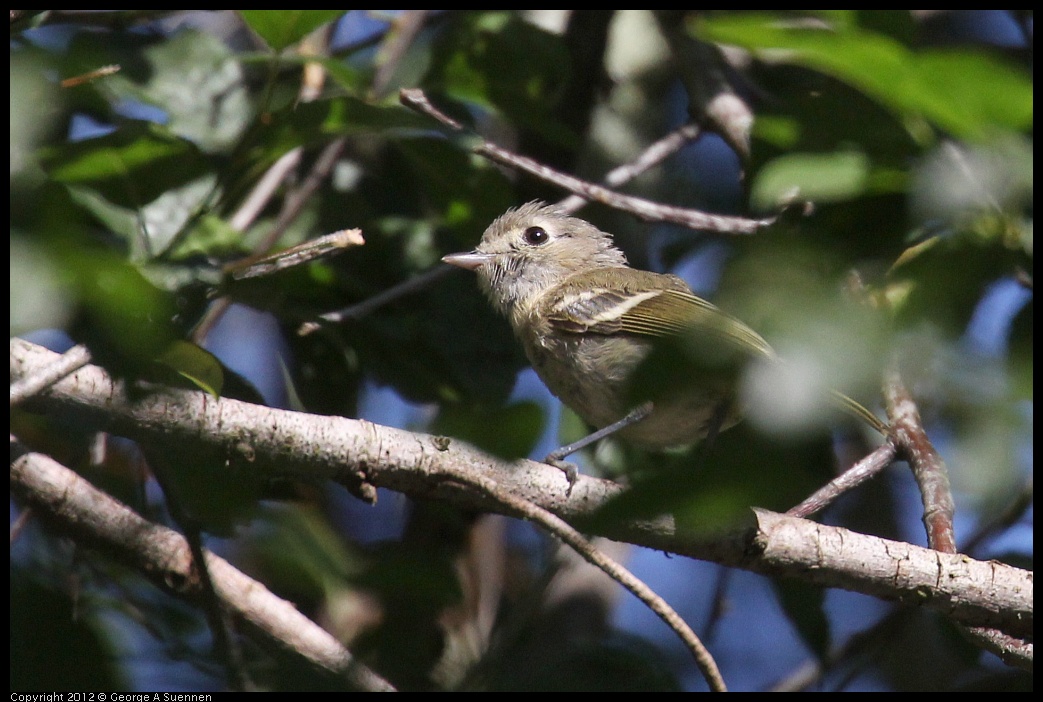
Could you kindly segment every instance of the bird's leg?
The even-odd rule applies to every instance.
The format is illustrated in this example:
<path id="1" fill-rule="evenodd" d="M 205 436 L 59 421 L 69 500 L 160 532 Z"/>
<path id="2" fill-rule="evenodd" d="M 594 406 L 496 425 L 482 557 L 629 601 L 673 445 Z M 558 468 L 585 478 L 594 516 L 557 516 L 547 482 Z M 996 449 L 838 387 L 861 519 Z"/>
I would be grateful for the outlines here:
<path id="1" fill-rule="evenodd" d="M 543 462 L 558 468 L 564 472 L 569 484 L 567 495 L 571 494 L 572 489 L 578 477 L 577 469 L 575 464 L 562 460 L 568 456 L 649 416 L 653 410 L 653 404 L 650 400 L 636 407 L 621 419 L 598 430 L 574 442 L 561 447 L 552 452 L 545 457 Z"/>

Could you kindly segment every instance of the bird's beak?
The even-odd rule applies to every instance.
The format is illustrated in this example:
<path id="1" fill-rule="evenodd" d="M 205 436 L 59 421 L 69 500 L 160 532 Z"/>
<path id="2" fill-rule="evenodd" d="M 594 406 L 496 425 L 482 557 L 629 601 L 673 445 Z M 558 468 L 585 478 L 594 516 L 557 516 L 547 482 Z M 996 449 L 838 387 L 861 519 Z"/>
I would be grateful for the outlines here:
<path id="1" fill-rule="evenodd" d="M 446 255 L 441 260 L 446 263 L 468 270 L 474 271 L 483 265 L 493 260 L 494 256 L 488 253 L 481 253 L 477 251 L 458 253 Z"/>

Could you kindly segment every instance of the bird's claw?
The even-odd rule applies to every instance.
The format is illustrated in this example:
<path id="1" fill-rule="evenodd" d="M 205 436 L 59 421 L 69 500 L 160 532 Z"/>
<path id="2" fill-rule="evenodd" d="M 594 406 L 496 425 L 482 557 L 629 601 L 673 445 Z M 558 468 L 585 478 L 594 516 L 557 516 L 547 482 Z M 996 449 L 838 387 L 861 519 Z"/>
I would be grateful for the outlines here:
<path id="1" fill-rule="evenodd" d="M 576 465 L 572 463 L 558 458 L 552 453 L 545 458 L 543 462 L 560 470 L 564 473 L 569 485 L 565 496 L 569 497 L 578 479 L 578 470 Z"/>

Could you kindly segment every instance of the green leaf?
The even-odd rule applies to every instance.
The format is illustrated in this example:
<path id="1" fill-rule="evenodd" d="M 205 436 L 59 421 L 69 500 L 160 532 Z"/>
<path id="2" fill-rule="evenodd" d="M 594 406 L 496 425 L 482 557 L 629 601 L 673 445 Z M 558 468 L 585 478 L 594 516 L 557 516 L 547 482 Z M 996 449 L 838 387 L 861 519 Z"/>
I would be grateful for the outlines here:
<path id="1" fill-rule="evenodd" d="M 632 476 L 629 489 L 606 504 L 581 528 L 593 530 L 609 528 L 620 520 L 650 518 L 671 513 L 680 528 L 696 537 L 717 535 L 750 523 L 750 507 L 756 506 L 782 512 L 798 503 L 829 477 L 834 461 L 829 438 L 825 436 L 809 436 L 803 439 L 767 435 L 757 431 L 748 421 L 720 434 L 711 446 L 699 445 L 689 452 L 649 456 L 643 461 L 634 461 L 643 471 Z"/>
<path id="2" fill-rule="evenodd" d="M 499 110 L 517 125 L 532 130 L 553 141 L 565 145 L 575 142 L 577 136 L 549 117 L 560 102 L 568 99 L 566 92 L 570 77 L 572 61 L 563 39 L 504 11 L 463 14 L 439 39 L 433 48 L 432 65 L 423 82 L 426 89 L 441 92 L 457 100 Z"/>
<path id="3" fill-rule="evenodd" d="M 206 172 L 206 164 L 198 150 L 191 142 L 173 135 L 165 128 L 149 122 L 129 122 L 115 132 L 101 137 L 81 141 L 48 150 L 43 155 L 43 165 L 52 178 L 68 185 L 88 186 L 99 191 L 112 203 L 136 209 L 154 200 L 169 190 L 203 176 Z"/>
<path id="4" fill-rule="evenodd" d="M 251 103 L 245 74 L 238 58 L 225 43 L 209 33 L 185 30 L 159 42 L 135 35 L 125 35 L 114 38 L 93 33 L 82 33 L 77 35 L 70 50 L 73 54 L 71 70 L 88 70 L 99 65 L 114 64 L 121 66 L 120 71 L 78 94 L 83 99 L 94 99 L 91 111 L 101 110 L 104 103 L 114 112 L 124 102 L 143 102 L 163 112 L 155 118 L 172 134 L 185 138 L 207 153 L 222 152 L 234 146 L 254 119 L 256 111 Z"/>
<path id="5" fill-rule="evenodd" d="M 168 41 L 148 50 L 145 54 L 150 66 L 149 80 L 140 86 L 138 97 L 165 111 L 169 118 L 167 126 L 170 131 L 191 141 L 204 151 L 211 152 L 223 151 L 233 146 L 253 120 L 255 112 L 246 89 L 246 79 L 242 67 L 227 45 L 207 33 L 181 32 Z"/>
<path id="6" fill-rule="evenodd" d="M 751 190 L 751 204 L 756 210 L 769 211 L 777 209 L 780 204 L 794 199 L 815 201 L 835 201 L 856 198 L 866 190 L 870 165 L 866 155 L 858 150 L 825 154 L 813 154 L 799 153 L 782 156 L 765 165 L 759 172 Z"/>
<path id="7" fill-rule="evenodd" d="M 141 271 L 114 254 L 105 251 L 70 248 L 60 253 L 63 272 L 69 279 L 79 307 L 78 319 L 70 333 L 78 340 L 88 345 L 97 361 L 116 374 L 137 377 L 146 373 L 159 355 L 166 351 L 170 343 L 181 335 L 174 321 L 177 309 L 173 296 L 155 286 L 142 275 Z"/>
<path id="8" fill-rule="evenodd" d="M 545 422 L 542 410 L 538 404 L 531 402 L 522 402 L 499 408 L 465 409 L 457 405 L 444 406 L 430 431 L 467 441 L 492 454 L 507 459 L 513 459 L 528 456 L 542 433 Z"/>
<path id="9" fill-rule="evenodd" d="M 367 77 L 363 72 L 340 59 L 318 56 L 298 55 L 280 55 L 279 60 L 280 64 L 298 65 L 303 67 L 309 64 L 316 64 L 321 65 L 326 73 L 343 88 L 350 93 L 354 94 L 365 90 L 368 86 Z M 271 63 L 272 59 L 271 55 L 260 53 L 244 53 L 237 56 L 242 63 L 251 65 L 258 64 L 267 65 Z"/>
<path id="10" fill-rule="evenodd" d="M 360 574 L 365 564 L 363 556 L 351 550 L 347 541 L 332 528 L 327 518 L 313 507 L 299 504 L 287 504 L 276 507 L 262 506 L 261 511 L 270 528 L 253 532 L 247 538 L 251 558 L 281 592 L 288 592 L 297 598 L 314 598 L 326 595 L 334 595 L 343 589 L 348 578 Z"/>
<path id="11" fill-rule="evenodd" d="M 10 632 L 20 643 L 12 649 L 10 656 L 10 684 L 12 690 L 55 689 L 126 689 L 129 684 L 126 668 L 121 668 L 118 651 L 121 645 L 112 639 L 114 632 L 106 624 L 94 601 L 87 607 L 77 593 L 44 580 L 49 573 L 42 560 L 19 568 L 12 561 L 10 579 Z M 93 656 L 101 657 L 89 665 L 80 664 Z"/>
<path id="12" fill-rule="evenodd" d="M 210 534 L 229 537 L 235 533 L 236 529 L 255 517 L 266 482 L 239 448 L 221 449 L 204 449 L 171 439 L 141 445 L 146 459 L 155 471 L 163 477 L 164 487 L 185 515 Z"/>
<path id="13" fill-rule="evenodd" d="M 219 397 L 222 391 L 224 379 L 224 369 L 219 360 L 211 353 L 194 344 L 181 340 L 175 340 L 158 355 L 156 360 L 204 391 L 215 397 Z"/>
<path id="14" fill-rule="evenodd" d="M 787 26 L 778 17 L 760 14 L 720 15 L 700 22 L 697 31 L 702 39 L 741 46 L 757 53 L 770 54 L 773 60 L 806 66 L 848 83 L 889 108 L 910 119 L 924 118 L 941 129 L 963 138 L 984 138 L 997 128 L 1020 130 L 1031 127 L 1033 114 L 1033 89 L 1031 80 L 1021 68 L 979 51 L 957 49 L 912 51 L 891 37 L 850 26 L 839 26 L 829 30 Z"/>
<path id="15" fill-rule="evenodd" d="M 248 26 L 274 50 L 279 51 L 297 42 L 319 27 L 338 18 L 344 14 L 344 10 L 279 10 L 255 11 L 244 10 L 239 12 Z"/>
<path id="16" fill-rule="evenodd" d="M 331 137 L 348 135 L 392 133 L 403 131 L 429 131 L 435 126 L 430 119 L 422 117 L 399 105 L 379 106 L 351 97 L 343 96 L 333 99 L 319 100 L 304 104 L 290 106 L 271 115 L 272 126 L 264 131 L 261 137 L 264 141 L 264 157 L 272 162 L 292 147 L 325 142 Z"/>

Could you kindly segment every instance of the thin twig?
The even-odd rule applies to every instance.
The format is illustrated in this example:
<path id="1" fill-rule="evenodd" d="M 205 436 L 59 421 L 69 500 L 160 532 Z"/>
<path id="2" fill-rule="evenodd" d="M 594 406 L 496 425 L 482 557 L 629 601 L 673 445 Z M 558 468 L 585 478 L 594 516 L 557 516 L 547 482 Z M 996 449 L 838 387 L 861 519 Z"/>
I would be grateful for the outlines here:
<path id="1" fill-rule="evenodd" d="M 34 517 L 34 513 L 32 507 L 25 507 L 18 515 L 10 527 L 9 533 L 10 545 L 13 545 L 18 540 L 24 529 Z"/>
<path id="2" fill-rule="evenodd" d="M 244 232 L 248 229 L 267 205 L 281 184 L 300 163 L 303 151 L 303 147 L 296 147 L 286 153 L 270 166 L 229 220 L 229 224 L 235 231 Z"/>
<path id="3" fill-rule="evenodd" d="M 712 690 L 717 691 L 726 691 L 726 685 L 712 656 L 686 622 L 656 593 L 628 570 L 592 545 L 589 540 L 562 519 L 551 512 L 505 490 L 493 481 L 484 477 L 445 466 L 439 466 L 437 473 L 447 479 L 475 488 L 523 517 L 539 524 L 571 547 L 586 560 L 618 582 L 642 601 L 674 631 L 689 650 Z"/>
<path id="4" fill-rule="evenodd" d="M 685 10 L 659 10 L 652 12 L 660 31 L 666 39 L 680 80 L 688 94 L 689 102 L 688 110 L 694 119 L 723 138 L 736 153 L 745 165 L 751 158 L 750 134 L 754 120 L 753 111 L 737 91 L 725 70 L 727 64 L 718 45 L 694 38 L 685 28 Z"/>
<path id="5" fill-rule="evenodd" d="M 963 552 L 973 554 L 990 538 L 1005 531 L 1014 525 L 1024 517 L 1027 510 L 1032 506 L 1034 501 L 1033 482 L 1031 477 L 1022 487 L 1006 507 L 983 523 L 979 524 L 976 530 L 963 542 Z"/>
<path id="6" fill-rule="evenodd" d="M 273 254 L 238 260 L 224 269 L 234 280 L 243 280 L 270 275 L 323 258 L 338 254 L 351 247 L 365 244 L 360 228 L 354 228 L 335 232 L 317 237 Z"/>
<path id="7" fill-rule="evenodd" d="M 884 386 L 884 393 L 893 436 L 898 448 L 907 460 L 920 489 L 924 510 L 923 520 L 926 527 L 929 547 L 944 553 L 957 553 L 953 524 L 955 509 L 946 468 L 944 462 L 926 435 L 916 404 L 896 370 L 888 371 Z"/>
<path id="8" fill-rule="evenodd" d="M 707 213 L 697 210 L 661 204 L 642 198 L 621 194 L 602 186 L 582 180 L 556 170 L 527 157 L 515 153 L 484 140 L 473 151 L 494 161 L 518 169 L 577 194 L 588 200 L 595 201 L 634 215 L 644 220 L 679 224 L 690 228 L 719 234 L 742 235 L 752 234 L 773 223 L 777 218 L 756 219 Z M 462 125 L 436 109 L 420 89 L 400 90 L 400 101 L 408 107 L 434 118 L 454 130 L 462 130 Z"/>
<path id="9" fill-rule="evenodd" d="M 786 515 L 805 518 L 825 508 L 842 494 L 860 485 L 886 468 L 895 458 L 897 451 L 895 445 L 891 440 L 887 440 L 868 455 L 825 485 L 798 505 L 787 511 Z"/>
<path id="10" fill-rule="evenodd" d="M 181 531 L 191 553 L 193 574 L 197 577 L 200 587 L 200 601 L 213 641 L 213 647 L 225 664 L 228 682 L 236 691 L 248 691 L 255 688 L 248 674 L 241 646 L 234 634 L 228 608 L 221 598 L 215 585 L 214 578 L 207 563 L 200 526 L 197 521 L 189 516 L 172 487 L 167 466 L 167 452 L 159 447 L 151 447 L 156 450 L 145 449 L 145 454 L 152 472 L 159 486 L 170 514 Z"/>
<path id="11" fill-rule="evenodd" d="M 328 144 L 323 150 L 301 187 L 288 198 L 283 209 L 272 228 L 254 250 L 259 251 L 267 251 L 278 241 L 288 227 L 299 215 L 307 201 L 315 192 L 329 174 L 346 145 L 346 139 L 341 137 Z M 223 297 L 208 310 L 193 332 L 193 338 L 198 341 L 202 340 L 220 317 L 231 306 L 228 297 Z"/>
<path id="12" fill-rule="evenodd" d="M 370 297 L 356 304 L 331 312 L 319 315 L 318 319 L 325 323 L 337 324 L 352 320 L 361 319 L 375 310 L 393 301 L 424 289 L 435 282 L 445 277 L 451 272 L 457 269 L 447 264 L 438 264 L 424 272 Z M 297 333 L 303 337 L 321 328 L 321 324 L 314 322 L 306 322 L 298 328 Z"/>
<path id="13" fill-rule="evenodd" d="M 287 229 L 298 217 L 309 199 L 318 189 L 335 166 L 346 145 L 346 137 L 340 137 L 331 142 L 323 149 L 308 175 L 298 189 L 286 198 L 282 210 L 272 228 L 254 247 L 254 254 L 268 252 L 279 240 Z M 245 231 L 263 209 L 278 187 L 300 163 L 302 152 L 299 147 L 285 154 L 272 165 L 235 214 L 232 221 L 239 231 Z M 230 299 L 226 296 L 219 299 L 211 306 L 193 331 L 193 339 L 200 343 L 231 305 Z M 301 90 L 301 98 L 306 101 L 316 95 L 306 80 Z M 329 31 L 324 34 L 328 48 Z M 310 42 L 305 47 L 311 48 Z"/>
<path id="14" fill-rule="evenodd" d="M 663 161 L 697 138 L 703 131 L 697 124 L 688 123 L 672 131 L 643 150 L 633 161 L 614 168 L 605 175 L 602 182 L 611 187 L 617 187 L 626 183 Z M 573 193 L 556 204 L 558 208 L 567 213 L 573 213 L 587 203 L 587 199 Z"/>
<path id="15" fill-rule="evenodd" d="M 946 467 L 924 430 L 916 404 L 897 371 L 892 369 L 886 376 L 884 391 L 888 413 L 898 447 L 907 460 L 919 486 L 924 507 L 923 519 L 930 547 L 943 553 L 958 554 L 953 523 L 955 509 Z M 1032 643 L 990 627 L 963 627 L 966 636 L 983 648 L 993 653 L 1009 664 L 1024 668 L 1027 662 L 1030 670 L 1033 650 Z"/>
<path id="16" fill-rule="evenodd" d="M 484 143 L 474 148 L 475 152 L 502 164 L 521 170 L 541 179 L 578 194 L 585 198 L 634 215 L 646 221 L 674 223 L 692 229 L 719 234 L 738 235 L 750 235 L 775 222 L 775 217 L 758 220 L 734 216 L 712 214 L 697 210 L 658 203 L 647 199 L 623 194 L 558 171 L 527 157 L 515 154 L 491 143 Z"/>

